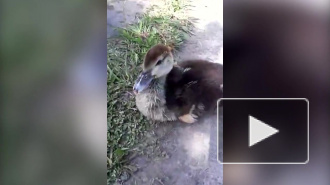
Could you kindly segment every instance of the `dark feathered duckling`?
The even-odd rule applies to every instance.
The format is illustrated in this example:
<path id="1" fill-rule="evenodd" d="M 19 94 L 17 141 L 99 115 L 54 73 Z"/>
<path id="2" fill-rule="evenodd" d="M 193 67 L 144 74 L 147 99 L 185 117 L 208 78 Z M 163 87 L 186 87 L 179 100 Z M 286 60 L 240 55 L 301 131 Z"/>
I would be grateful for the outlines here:
<path id="1" fill-rule="evenodd" d="M 147 52 L 143 65 L 143 71 L 139 76 L 133 88 L 136 95 L 136 104 L 140 112 L 150 119 L 158 121 L 172 121 L 178 119 L 186 123 L 193 123 L 201 115 L 206 112 L 214 110 L 216 108 L 217 100 L 222 97 L 223 71 L 222 65 L 202 60 L 192 60 L 181 62 L 177 65 L 174 61 L 173 56 L 169 47 L 160 44 L 153 47 Z"/>

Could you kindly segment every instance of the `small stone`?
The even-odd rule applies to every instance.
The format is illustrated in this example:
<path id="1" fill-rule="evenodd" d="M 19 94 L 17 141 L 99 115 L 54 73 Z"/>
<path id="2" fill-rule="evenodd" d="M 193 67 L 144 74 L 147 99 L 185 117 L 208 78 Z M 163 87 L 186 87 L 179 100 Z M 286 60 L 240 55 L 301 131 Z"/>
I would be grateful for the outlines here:
<path id="1" fill-rule="evenodd" d="M 142 181 L 145 182 L 149 181 L 148 180 L 148 178 L 146 177 L 142 177 Z"/>
<path id="2" fill-rule="evenodd" d="M 129 178 L 130 177 L 128 173 L 124 171 L 121 175 L 120 177 L 121 181 L 127 181 Z"/>
<path id="3" fill-rule="evenodd" d="M 113 5 L 109 5 L 111 6 L 108 6 L 109 11 L 110 10 L 114 10 L 114 6 Z"/>

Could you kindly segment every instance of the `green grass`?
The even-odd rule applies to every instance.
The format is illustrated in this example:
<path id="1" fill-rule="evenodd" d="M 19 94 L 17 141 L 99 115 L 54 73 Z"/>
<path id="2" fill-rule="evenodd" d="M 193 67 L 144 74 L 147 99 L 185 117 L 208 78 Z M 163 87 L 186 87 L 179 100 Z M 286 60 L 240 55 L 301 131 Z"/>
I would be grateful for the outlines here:
<path id="1" fill-rule="evenodd" d="M 136 171 L 136 167 L 129 164 L 129 161 L 138 154 L 143 154 L 146 145 L 141 145 L 152 126 L 138 111 L 135 105 L 135 101 L 132 90 L 136 77 L 141 71 L 140 65 L 142 64 L 144 55 L 155 44 L 162 43 L 172 47 L 176 51 L 189 36 L 191 28 L 191 24 L 184 15 L 184 11 L 185 5 L 182 0 L 165 2 L 166 7 L 155 7 L 146 14 L 142 15 L 136 23 L 125 28 L 118 29 L 119 37 L 108 39 L 107 45 L 108 53 L 107 70 L 108 74 L 107 81 L 107 101 L 108 117 L 107 121 L 108 127 L 108 144 L 107 148 L 108 156 L 108 184 L 112 184 L 123 174 L 128 174 Z M 157 144 L 156 140 L 153 144 Z"/>

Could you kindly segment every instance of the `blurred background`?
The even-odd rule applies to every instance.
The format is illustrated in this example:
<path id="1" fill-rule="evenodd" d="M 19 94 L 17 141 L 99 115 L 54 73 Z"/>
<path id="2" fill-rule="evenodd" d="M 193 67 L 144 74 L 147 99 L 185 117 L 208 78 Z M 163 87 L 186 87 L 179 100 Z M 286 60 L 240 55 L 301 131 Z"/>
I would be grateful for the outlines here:
<path id="1" fill-rule="evenodd" d="M 266 184 L 277 185 L 307 185 L 311 184 L 324 185 L 330 184 L 329 174 L 330 170 L 330 130 L 329 125 L 330 121 L 329 112 L 330 95 L 329 20 L 329 1 L 318 1 L 224 1 L 224 21 L 226 26 L 224 30 L 224 78 L 225 82 L 224 98 L 240 97 L 249 98 L 308 98 L 310 107 L 309 121 L 310 129 L 310 153 L 309 163 L 304 165 L 224 165 L 224 185 L 262 185 Z M 293 134 L 287 141 L 297 139 Z M 231 151 L 227 151 L 230 155 L 238 155 Z M 297 128 L 304 125 L 294 123 Z M 246 138 L 237 138 L 243 140 Z"/>
<path id="2" fill-rule="evenodd" d="M 0 4 L 0 28 L 1 74 L 0 151 L 0 184 L 5 185 L 24 184 L 28 185 L 45 184 L 106 184 L 106 39 L 106 0 L 56 1 L 37 1 L 3 0 Z"/>

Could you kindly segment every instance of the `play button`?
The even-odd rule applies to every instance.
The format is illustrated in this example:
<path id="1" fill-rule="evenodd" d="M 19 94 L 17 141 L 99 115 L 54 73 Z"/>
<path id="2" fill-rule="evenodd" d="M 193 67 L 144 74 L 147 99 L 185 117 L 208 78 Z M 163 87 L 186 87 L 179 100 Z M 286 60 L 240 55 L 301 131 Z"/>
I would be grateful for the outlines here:
<path id="1" fill-rule="evenodd" d="M 249 147 L 250 147 L 260 142 L 279 132 L 280 131 L 276 129 L 255 118 L 253 116 L 249 116 Z"/>
<path id="2" fill-rule="evenodd" d="M 223 98 L 221 101 L 222 107 L 218 113 L 218 160 L 224 164 L 304 164 L 308 162 L 309 154 L 309 139 L 308 134 L 309 130 L 308 115 L 308 100 L 301 98 L 296 98 L 292 99 L 284 98 L 283 99 L 269 98 L 262 99 L 256 98 Z"/>

